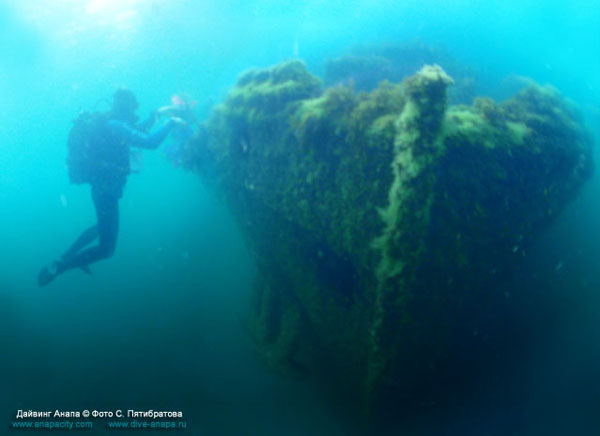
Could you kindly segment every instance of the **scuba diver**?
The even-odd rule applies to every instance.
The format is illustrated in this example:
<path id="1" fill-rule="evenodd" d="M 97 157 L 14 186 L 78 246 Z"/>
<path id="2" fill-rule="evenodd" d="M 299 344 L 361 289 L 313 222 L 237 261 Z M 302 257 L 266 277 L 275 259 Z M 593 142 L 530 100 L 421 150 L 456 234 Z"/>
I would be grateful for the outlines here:
<path id="1" fill-rule="evenodd" d="M 38 276 L 38 286 L 46 286 L 59 275 L 71 269 L 78 268 L 90 274 L 89 265 L 112 256 L 116 248 L 119 224 L 119 204 L 128 176 L 131 172 L 130 157 L 130 146 L 146 149 L 156 149 L 177 125 L 185 126 L 186 122 L 176 116 L 169 116 L 153 133 L 147 133 L 160 114 L 168 114 L 167 110 L 156 110 L 145 122 L 139 123 L 135 113 L 138 107 L 138 100 L 130 89 L 120 88 L 114 93 L 111 107 L 109 113 L 84 113 L 76 120 L 69 136 L 69 153 L 67 161 L 71 183 L 88 183 L 91 187 L 91 195 L 96 211 L 97 223 L 83 232 L 73 244 L 61 257 L 42 269 Z M 87 247 L 97 239 L 97 245 Z"/>

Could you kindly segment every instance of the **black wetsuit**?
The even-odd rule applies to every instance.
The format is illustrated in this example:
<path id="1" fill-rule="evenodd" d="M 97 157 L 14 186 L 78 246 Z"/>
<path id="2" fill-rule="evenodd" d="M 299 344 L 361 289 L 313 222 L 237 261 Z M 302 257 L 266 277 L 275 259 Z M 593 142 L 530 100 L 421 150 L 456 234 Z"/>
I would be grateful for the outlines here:
<path id="1" fill-rule="evenodd" d="M 90 264 L 112 256 L 116 247 L 119 225 L 119 202 L 130 171 L 130 146 L 151 149 L 157 148 L 167 135 L 173 126 L 173 121 L 168 121 L 152 134 L 145 133 L 139 126 L 133 127 L 124 122 L 115 120 L 109 120 L 103 140 L 101 153 L 97 156 L 98 164 L 91 181 L 91 193 L 96 212 L 97 223 L 83 232 L 69 249 L 63 255 L 57 265 L 57 274 L 73 268 L 86 268 Z M 84 248 L 97 239 L 99 244 L 88 248 Z"/>

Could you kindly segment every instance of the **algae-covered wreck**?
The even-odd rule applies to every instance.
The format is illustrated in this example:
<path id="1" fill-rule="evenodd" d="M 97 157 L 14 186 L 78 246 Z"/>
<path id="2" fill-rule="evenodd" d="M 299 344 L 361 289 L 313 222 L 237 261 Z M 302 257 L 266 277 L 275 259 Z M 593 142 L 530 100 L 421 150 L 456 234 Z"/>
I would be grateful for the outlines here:
<path id="1" fill-rule="evenodd" d="M 251 70 L 242 75 L 187 150 L 187 164 L 204 177 L 217 181 L 241 227 L 258 269 L 249 328 L 259 353 L 269 365 L 287 373 L 319 377 L 350 398 L 359 398 L 367 411 L 373 412 L 385 401 L 410 394 L 420 379 L 451 355 L 455 339 L 478 324 L 484 312 L 505 296 L 497 290 L 505 271 L 510 268 L 514 242 L 529 238 L 559 213 L 593 171 L 590 140 L 575 109 L 550 87 L 530 86 L 500 105 L 487 98 L 476 99 L 472 106 L 447 106 L 446 93 L 453 80 L 438 66 L 426 66 L 400 84 L 384 82 L 370 93 L 355 93 L 348 86 L 323 89 L 318 79 L 309 73 L 301 62 L 290 61 L 268 69 Z"/>

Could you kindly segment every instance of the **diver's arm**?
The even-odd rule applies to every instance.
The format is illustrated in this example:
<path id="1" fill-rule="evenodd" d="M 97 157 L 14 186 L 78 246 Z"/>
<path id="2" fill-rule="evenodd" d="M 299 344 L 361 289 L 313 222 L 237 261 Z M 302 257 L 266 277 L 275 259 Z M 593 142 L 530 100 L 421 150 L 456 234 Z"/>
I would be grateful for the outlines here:
<path id="1" fill-rule="evenodd" d="M 176 123 L 173 119 L 169 119 L 158 128 L 158 129 L 151 133 L 144 132 L 131 127 L 122 121 L 110 120 L 108 123 L 110 129 L 118 138 L 128 143 L 132 146 L 148 149 L 156 149 L 166 137 Z"/>
<path id="2" fill-rule="evenodd" d="M 121 140 L 127 142 L 129 145 L 141 148 L 150 149 L 156 149 L 166 137 L 174 125 L 173 121 L 169 120 L 164 123 L 156 130 L 152 133 L 147 133 L 133 128 L 125 122 L 114 120 L 109 120 L 108 125 L 112 133 L 117 136 Z"/>
<path id="3" fill-rule="evenodd" d="M 170 117 L 174 117 L 178 115 L 178 111 L 180 111 L 176 106 L 170 105 L 172 106 L 163 106 L 157 109 L 152 111 L 147 118 L 140 122 L 136 124 L 135 128 L 139 130 L 146 131 L 150 130 L 155 123 L 160 118 L 164 116 Z"/>
<path id="4" fill-rule="evenodd" d="M 159 114 L 158 110 L 156 110 L 151 112 L 147 118 L 137 124 L 136 125 L 136 129 L 144 131 L 146 131 L 150 130 L 155 123 L 157 119 Z"/>

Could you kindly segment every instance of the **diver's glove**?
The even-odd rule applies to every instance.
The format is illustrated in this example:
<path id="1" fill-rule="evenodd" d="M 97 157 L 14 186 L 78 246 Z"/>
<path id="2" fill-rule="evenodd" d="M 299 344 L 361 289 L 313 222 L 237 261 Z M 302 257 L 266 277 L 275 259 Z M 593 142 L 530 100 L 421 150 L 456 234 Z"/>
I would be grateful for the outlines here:
<path id="1" fill-rule="evenodd" d="M 169 119 L 169 121 L 175 125 L 182 126 L 188 126 L 189 123 L 183 119 L 179 117 L 175 116 L 170 116 Z"/>
<path id="2" fill-rule="evenodd" d="M 58 272 L 59 264 L 60 260 L 55 260 L 48 265 L 41 269 L 39 273 L 37 278 L 38 286 L 42 287 L 45 286 L 54 280 L 58 276 Z"/>

